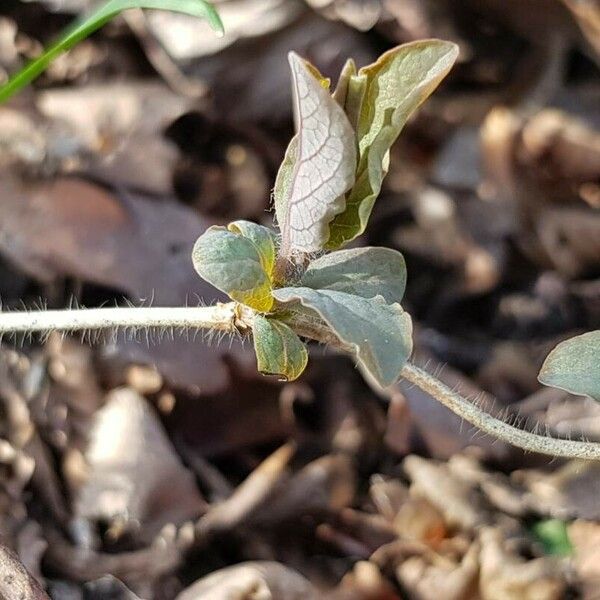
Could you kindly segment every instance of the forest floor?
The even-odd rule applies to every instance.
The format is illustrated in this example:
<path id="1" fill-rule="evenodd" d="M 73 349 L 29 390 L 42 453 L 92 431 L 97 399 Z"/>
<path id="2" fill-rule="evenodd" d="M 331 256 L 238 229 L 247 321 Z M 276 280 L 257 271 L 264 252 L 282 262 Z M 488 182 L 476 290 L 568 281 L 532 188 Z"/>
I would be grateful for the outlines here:
<path id="1" fill-rule="evenodd" d="M 357 243 L 393 247 L 404 253 L 410 275 L 404 305 L 415 321 L 416 362 L 438 373 L 442 380 L 521 426 L 600 441 L 600 405 L 539 384 L 536 375 L 545 356 L 560 340 L 600 326 L 600 5 L 594 0 L 305 0 L 224 0 L 218 3 L 228 33 L 217 40 L 204 23 L 179 16 L 130 12 L 57 61 L 36 84 L 0 108 L 0 297 L 5 310 L 134 303 L 171 306 L 218 300 L 220 295 L 193 272 L 190 247 L 207 226 L 242 218 L 272 225 L 271 191 L 277 169 L 293 130 L 287 51 L 294 48 L 335 80 L 347 56 L 364 65 L 395 44 L 431 36 L 457 41 L 462 49 L 456 68 L 406 128 L 392 152 L 390 170 L 367 232 Z M 528 454 L 478 433 L 422 392 L 401 382 L 382 394 L 369 389 L 347 357 L 313 346 L 309 368 L 299 381 L 284 384 L 257 374 L 251 344 L 227 339 L 210 342 L 157 332 L 150 338 L 122 335 L 92 341 L 52 335 L 2 343 L 0 360 L 0 598 L 100 600 L 297 600 L 519 600 L 600 599 L 600 465 Z M 27 2 L 3 0 L 0 10 L 0 77 L 16 70 L 93 1 L 82 0 Z M 22 584 L 23 596 L 6 592 Z"/>

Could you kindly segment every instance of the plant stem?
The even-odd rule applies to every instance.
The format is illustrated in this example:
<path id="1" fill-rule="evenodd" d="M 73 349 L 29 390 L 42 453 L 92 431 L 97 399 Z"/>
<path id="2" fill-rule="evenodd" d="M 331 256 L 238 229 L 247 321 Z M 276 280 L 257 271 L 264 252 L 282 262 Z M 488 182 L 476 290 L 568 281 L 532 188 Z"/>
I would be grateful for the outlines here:
<path id="1" fill-rule="evenodd" d="M 595 460 L 600 460 L 600 443 L 559 439 L 522 430 L 494 417 L 449 388 L 433 376 L 411 363 L 407 363 L 403 368 L 401 375 L 408 381 L 412 383 L 447 407 L 453 412 L 484 432 L 510 444 L 528 451 L 559 457 Z"/>
<path id="2" fill-rule="evenodd" d="M 18 312 L 0 312 L 0 336 L 7 334 L 58 331 L 68 332 L 123 328 L 161 328 L 206 329 L 232 333 L 249 333 L 252 327 L 254 311 L 234 302 L 205 307 L 136 307 Z M 528 432 L 511 425 L 489 414 L 448 387 L 433 376 L 408 362 L 402 369 L 401 376 L 427 393 L 465 420 L 489 435 L 525 450 L 559 457 L 600 460 L 600 443 L 560 439 Z M 343 351 L 347 351 L 337 338 L 301 316 L 296 317 L 297 333 L 329 344 Z"/>
<path id="3" fill-rule="evenodd" d="M 66 310 L 35 311 L 31 312 L 0 312 L 0 335 L 11 333 L 29 333 L 53 331 L 73 332 L 78 331 L 92 331 L 117 328 L 156 328 L 209 329 L 233 333 L 250 327 L 249 316 L 244 317 L 244 313 L 235 302 L 205 307 L 124 307 Z"/>

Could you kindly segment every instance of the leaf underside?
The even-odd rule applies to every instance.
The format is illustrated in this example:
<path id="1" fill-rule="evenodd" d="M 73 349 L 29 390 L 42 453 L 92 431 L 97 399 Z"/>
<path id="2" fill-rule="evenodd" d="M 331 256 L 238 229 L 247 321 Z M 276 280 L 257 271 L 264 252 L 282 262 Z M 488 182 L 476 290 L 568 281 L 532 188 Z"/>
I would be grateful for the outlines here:
<path id="1" fill-rule="evenodd" d="M 275 289 L 273 294 L 277 300 L 283 303 L 299 302 L 319 315 L 341 341 L 354 351 L 360 367 L 380 385 L 385 387 L 395 382 L 412 351 L 412 326 L 410 316 L 397 304 L 387 304 L 384 298 L 378 297 L 370 299 L 334 290 L 316 290 L 305 287 Z"/>
<path id="2" fill-rule="evenodd" d="M 405 262 L 402 254 L 393 249 L 378 247 L 361 248 L 342 250 L 325 255 L 312 261 L 299 282 L 300 285 L 316 289 L 324 289 L 344 292 L 367 298 L 381 296 L 389 303 L 400 302 L 404 294 L 407 278 Z"/>
<path id="3" fill-rule="evenodd" d="M 595 330 L 566 340 L 557 345 L 549 354 L 543 364 L 538 377 L 539 381 L 543 384 L 565 390 L 573 394 L 588 396 L 600 402 L 600 330 Z"/>
<path id="4" fill-rule="evenodd" d="M 355 134 L 343 110 L 301 58 L 294 53 L 290 53 L 289 60 L 293 78 L 294 106 L 298 133 L 291 142 L 276 182 L 274 193 L 277 218 L 282 234 L 282 254 L 289 257 L 294 251 L 314 252 L 323 248 L 329 236 L 329 222 L 346 207 L 344 195 L 354 182 L 357 155 Z"/>

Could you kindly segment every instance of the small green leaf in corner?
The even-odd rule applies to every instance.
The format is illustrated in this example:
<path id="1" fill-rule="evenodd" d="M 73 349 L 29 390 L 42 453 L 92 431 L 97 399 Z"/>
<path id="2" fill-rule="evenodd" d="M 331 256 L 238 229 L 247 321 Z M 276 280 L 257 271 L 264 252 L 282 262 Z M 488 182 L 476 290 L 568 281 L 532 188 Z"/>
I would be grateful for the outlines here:
<path id="1" fill-rule="evenodd" d="M 278 320 L 257 315 L 254 320 L 253 329 L 254 346 L 259 370 L 262 374 L 279 376 L 285 380 L 290 381 L 297 379 L 307 366 L 308 354 L 306 347 L 294 331 L 286 324 Z"/>
<path id="2" fill-rule="evenodd" d="M 564 341 L 557 345 L 546 358 L 538 376 L 539 381 L 545 385 L 565 390 L 573 394 L 588 396 L 600 402 L 600 330 L 595 330 Z"/>

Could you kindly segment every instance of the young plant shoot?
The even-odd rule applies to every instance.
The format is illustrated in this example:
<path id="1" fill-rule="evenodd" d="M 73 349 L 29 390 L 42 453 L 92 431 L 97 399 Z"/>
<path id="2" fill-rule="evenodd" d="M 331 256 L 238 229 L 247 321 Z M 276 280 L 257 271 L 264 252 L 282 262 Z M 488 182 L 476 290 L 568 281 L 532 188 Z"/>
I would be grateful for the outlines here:
<path id="1" fill-rule="evenodd" d="M 197 240 L 191 257 L 199 275 L 231 298 L 231 302 L 210 307 L 174 308 L 121 308 L 0 314 L 0 332 L 67 331 L 151 327 L 205 328 L 233 333 L 252 334 L 259 371 L 287 380 L 297 379 L 309 361 L 306 340 L 318 340 L 350 354 L 365 377 L 375 386 L 388 387 L 403 376 L 484 432 L 527 450 L 565 457 L 600 459 L 600 444 L 555 438 L 524 431 L 492 416 L 408 361 L 412 351 L 412 322 L 401 306 L 407 277 L 404 259 L 399 252 L 386 248 L 343 248 L 364 231 L 388 168 L 390 148 L 411 115 L 447 75 L 458 55 L 457 45 L 439 40 L 425 40 L 399 46 L 385 53 L 374 63 L 357 71 L 352 59 L 346 62 L 334 91 L 318 70 L 295 53 L 290 53 L 296 132 L 288 147 L 274 185 L 274 205 L 279 231 L 250 222 L 237 220 L 226 227 L 211 227 Z M 560 345 L 547 359 L 540 377 L 541 382 L 600 399 L 600 332 L 594 332 Z"/>

